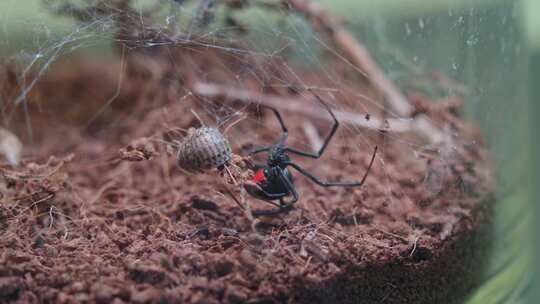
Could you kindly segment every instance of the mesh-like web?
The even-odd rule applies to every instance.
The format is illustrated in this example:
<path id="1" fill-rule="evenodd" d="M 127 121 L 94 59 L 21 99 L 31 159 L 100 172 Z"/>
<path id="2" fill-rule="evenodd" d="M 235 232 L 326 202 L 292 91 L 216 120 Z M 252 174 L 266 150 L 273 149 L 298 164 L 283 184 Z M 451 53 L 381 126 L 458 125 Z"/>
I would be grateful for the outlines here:
<path id="1" fill-rule="evenodd" d="M 173 49 L 208 48 L 221 52 L 217 60 L 209 70 L 223 68 L 219 73 L 228 74 L 227 86 L 217 87 L 212 83 L 203 83 L 207 77 L 202 70 L 201 83 L 197 88 L 210 90 L 210 95 L 221 95 L 226 89 L 238 89 L 232 95 L 245 95 L 244 102 L 253 102 L 253 97 L 265 99 L 265 94 L 259 91 L 298 90 L 303 98 L 310 98 L 307 90 L 327 95 L 324 100 L 338 111 L 338 116 L 344 123 L 342 137 L 350 133 L 359 134 L 361 143 L 352 148 L 356 151 L 370 150 L 374 143 L 364 131 L 372 129 L 374 139 L 378 134 L 385 140 L 402 143 L 404 150 L 419 156 L 419 151 L 430 148 L 432 143 L 442 140 L 436 129 L 426 131 L 421 125 L 430 123 L 424 116 L 419 124 L 411 116 L 413 107 L 407 103 L 397 88 L 385 86 L 388 81 L 378 73 L 374 76 L 368 75 L 358 63 L 346 57 L 346 53 L 354 50 L 340 49 L 334 45 L 331 34 L 325 35 L 327 21 L 313 20 L 311 25 L 301 14 L 308 14 L 308 18 L 320 18 L 301 2 L 294 9 L 278 2 L 265 1 L 253 2 L 229 1 L 224 4 L 213 1 L 203 1 L 199 3 L 188 1 L 162 1 L 133 5 L 128 1 L 90 1 L 78 3 L 73 1 L 45 1 L 46 6 L 52 11 L 76 19 L 78 23 L 74 30 L 57 41 L 53 39 L 38 43 L 38 54 L 28 55 L 30 59 L 18 82 L 23 90 L 13 103 L 23 105 L 28 94 L 54 61 L 71 52 L 94 44 L 103 45 L 103 40 L 112 36 L 123 63 L 128 53 L 143 53 L 169 46 Z M 225 105 L 218 105 L 199 97 L 202 108 L 216 124 L 220 125 L 239 112 Z M 122 89 L 122 82 L 126 81 L 125 64 L 121 65 L 117 80 L 118 88 L 102 107 L 90 119 L 89 124 L 116 101 Z M 313 107 L 298 107 L 290 106 L 290 110 L 320 119 L 325 115 Z M 177 59 L 169 53 L 169 64 L 179 80 L 185 77 L 179 73 Z M 304 149 L 315 149 L 302 136 L 291 134 L 292 138 Z M 417 132 L 428 140 L 420 140 L 401 136 L 408 132 L 413 133 Z M 250 90 L 245 84 L 255 82 L 260 90 Z M 236 66 L 232 67 L 230 63 L 220 63 L 219 60 L 226 60 L 229 55 Z M 370 88 L 371 77 L 384 78 L 375 81 L 375 89 Z M 388 99 L 397 100 L 393 106 L 388 104 Z M 305 129 L 311 129 L 310 122 L 306 122 Z M 31 124 L 28 120 L 28 132 L 32 132 Z M 34 72 L 27 78 L 29 70 Z M 309 68 L 309 75 L 303 75 Z M 338 41 L 347 47 L 346 42 Z M 319 32 L 313 30 L 322 27 Z M 207 68 L 196 66 L 200 70 Z"/>
<path id="2" fill-rule="evenodd" d="M 347 168 L 353 166 L 359 154 L 367 157 L 376 144 L 381 147 L 375 161 L 387 177 L 378 182 L 384 182 L 390 200 L 401 190 L 392 188 L 393 172 L 388 171 L 385 164 L 386 148 L 398 150 L 405 160 L 423 168 L 427 160 L 440 164 L 425 172 L 425 186 L 436 196 L 442 189 L 442 175 L 448 175 L 450 164 L 456 159 L 456 119 L 434 121 L 433 117 L 447 110 L 460 110 L 461 96 L 426 96 L 421 90 L 405 95 L 385 74 L 362 44 L 337 20 L 316 3 L 305 1 L 149 1 L 142 3 L 127 1 L 60 1 L 46 0 L 41 4 L 53 14 L 76 20 L 73 29 L 60 37 L 53 35 L 36 35 L 36 53 L 22 52 L 16 56 L 20 65 L 13 81 L 18 89 L 4 96 L 3 120 L 8 126 L 22 107 L 28 140 L 33 141 L 35 127 L 29 109 L 29 95 L 55 63 L 82 49 L 107 46 L 106 41 L 113 41 L 112 53 L 121 59 L 109 73 L 116 85 L 108 87 L 88 109 L 81 105 L 88 100 L 74 104 L 74 110 L 86 113 L 76 119 L 80 129 L 87 130 L 106 121 L 106 127 L 99 126 L 101 134 L 125 129 L 144 119 L 162 121 L 161 125 L 151 124 L 136 134 L 142 136 L 154 136 L 157 130 L 176 127 L 185 130 L 194 123 L 185 116 L 197 117 L 201 123 L 222 128 L 239 117 L 229 139 L 240 155 L 258 145 L 272 143 L 280 133 L 276 119 L 261 116 L 249 109 L 254 104 L 272 105 L 283 111 L 286 123 L 292 124 L 289 141 L 293 146 L 306 151 L 317 151 L 330 127 L 331 118 L 315 100 L 314 94 L 320 96 L 335 112 L 342 127 L 324 157 L 308 166 L 315 169 L 317 175 L 325 175 L 319 163 L 339 163 Z M 424 85 L 439 86 L 439 90 L 463 91 L 467 89 L 439 74 Z M 396 50 L 393 56 L 411 70 L 416 68 Z M 48 105 L 37 105 L 37 112 L 47 112 Z M 119 118 L 111 114 L 116 107 L 122 114 Z M 182 104 L 182 110 L 171 110 L 177 104 Z M 445 99 L 439 103 L 429 103 L 435 99 Z M 353 177 L 361 176 L 359 169 Z M 128 100 L 134 96 L 142 100 Z M 55 113 L 47 119 L 56 119 Z M 113 124 L 107 119 L 114 116 Z"/>
<path id="3" fill-rule="evenodd" d="M 385 177 L 377 182 L 382 183 L 390 201 L 404 194 L 394 182 L 404 178 L 386 166 L 387 149 L 398 151 L 404 166 L 425 168 L 424 186 L 434 197 L 443 190 L 444 178 L 450 176 L 452 164 L 456 162 L 461 145 L 475 145 L 474 141 L 456 144 L 461 122 L 445 112 L 460 111 L 463 87 L 443 75 L 418 80 L 423 87 L 438 88 L 439 92 L 459 92 L 454 96 L 437 95 L 428 97 L 428 93 L 417 90 L 405 95 L 376 63 L 365 46 L 338 20 L 316 3 L 304 1 L 150 1 L 140 3 L 129 1 L 47 1 L 41 4 L 53 14 L 70 18 L 76 22 L 71 31 L 59 37 L 47 35 L 45 40 L 36 39 L 37 53 L 22 53 L 26 63 L 15 76 L 16 90 L 5 96 L 4 120 L 7 124 L 22 111 L 28 140 L 33 141 L 36 124 L 30 114 L 28 96 L 34 90 L 39 100 L 42 89 L 34 89 L 54 63 L 65 58 L 71 53 L 94 46 L 103 47 L 112 42 L 111 53 L 119 59 L 104 76 L 106 82 L 114 81 L 115 85 L 98 83 L 96 98 L 79 100 L 69 112 L 68 122 L 76 121 L 78 131 L 96 130 L 97 134 L 115 134 L 134 129 L 131 140 L 146 136 L 161 144 L 160 130 L 177 128 L 184 131 L 198 123 L 225 129 L 236 153 L 244 155 L 255 147 L 273 143 L 281 131 L 274 117 L 253 110 L 253 105 L 260 104 L 274 106 L 284 112 L 284 119 L 291 129 L 288 144 L 305 151 L 317 151 L 330 128 L 332 119 L 316 101 L 315 94 L 328 103 L 341 123 L 340 130 L 320 160 L 297 160 L 323 179 L 360 179 L 363 166 L 358 166 L 358 161 L 369 157 L 375 146 L 380 148 L 375 162 Z M 419 74 L 417 67 L 396 50 L 392 53 L 398 62 Z M 47 123 L 66 124 L 65 116 L 48 113 Z M 55 105 L 33 105 L 35 112 L 52 112 L 57 110 Z M 349 168 L 350 176 L 332 173 L 332 166 Z M 73 94 L 58 99 L 79 98 Z M 62 99 L 56 106 L 65 109 Z M 437 98 L 443 102 L 433 103 Z"/>

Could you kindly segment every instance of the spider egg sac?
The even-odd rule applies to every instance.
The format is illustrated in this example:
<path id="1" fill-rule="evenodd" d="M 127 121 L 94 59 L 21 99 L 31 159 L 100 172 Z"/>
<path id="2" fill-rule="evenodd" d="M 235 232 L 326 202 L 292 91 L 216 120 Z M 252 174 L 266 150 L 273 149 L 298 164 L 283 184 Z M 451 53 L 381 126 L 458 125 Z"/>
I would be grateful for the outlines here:
<path id="1" fill-rule="evenodd" d="M 192 172 L 199 172 L 213 168 L 217 168 L 226 164 L 232 159 L 232 150 L 228 141 L 217 128 L 209 127 L 202 127 L 196 129 L 192 128 L 189 130 L 187 135 L 181 143 L 180 143 L 177 155 L 178 165 L 187 171 Z"/>

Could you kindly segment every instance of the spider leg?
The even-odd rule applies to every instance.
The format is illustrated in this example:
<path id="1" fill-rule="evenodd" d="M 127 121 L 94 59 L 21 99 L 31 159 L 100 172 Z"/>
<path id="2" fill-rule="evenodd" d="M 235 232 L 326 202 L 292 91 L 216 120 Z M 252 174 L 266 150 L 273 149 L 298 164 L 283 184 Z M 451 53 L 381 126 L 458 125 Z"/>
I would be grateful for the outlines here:
<path id="1" fill-rule="evenodd" d="M 263 193 L 265 197 L 269 198 L 267 199 L 256 196 L 256 198 L 257 198 L 268 203 L 278 207 L 282 206 L 278 204 L 271 200 L 274 199 L 279 198 L 281 199 L 282 197 L 287 195 L 289 193 L 270 193 L 266 191 L 262 188 L 258 186 L 256 186 L 258 190 L 259 191 Z"/>
<path id="2" fill-rule="evenodd" d="M 269 193 L 264 190 L 265 189 L 259 188 L 262 193 L 266 196 L 271 199 L 274 199 L 282 197 L 288 194 L 289 193 Z M 276 205 L 278 205 L 273 202 L 269 200 L 264 200 Z"/>
<path id="3" fill-rule="evenodd" d="M 359 187 L 363 185 L 369 173 L 374 162 L 377 151 L 377 146 L 375 146 L 374 152 L 371 159 L 370 163 L 363 177 L 360 182 L 328 182 L 322 181 L 301 167 L 297 164 L 293 162 L 286 162 L 286 164 L 294 168 L 299 172 L 307 177 L 320 186 L 327 187 L 335 187 L 333 186 L 342 187 Z"/>
<path id="4" fill-rule="evenodd" d="M 261 147 L 259 148 L 258 148 L 249 152 L 249 155 L 253 155 L 263 152 L 267 152 L 271 150 L 271 147 Z"/>
<path id="5" fill-rule="evenodd" d="M 316 159 L 321 156 L 336 132 L 339 126 L 339 122 L 330 108 L 319 96 L 315 95 L 317 99 L 331 116 L 333 118 L 334 122 L 333 126 L 330 132 L 326 138 L 323 144 L 317 153 L 302 151 L 292 148 L 287 147 L 284 151 L 306 157 L 314 158 Z"/>
<path id="6" fill-rule="evenodd" d="M 290 180 L 284 175 L 283 171 L 280 171 L 280 175 L 279 176 L 281 180 L 286 186 L 288 191 L 292 194 L 293 198 L 290 201 L 286 202 L 284 201 L 282 202 L 284 206 L 289 205 L 291 205 L 297 202 L 299 197 L 297 192 L 294 186 Z"/>
<path id="7" fill-rule="evenodd" d="M 261 169 L 266 167 L 266 165 L 262 163 L 254 163 L 253 165 L 255 169 Z"/>
<path id="8" fill-rule="evenodd" d="M 256 210 L 252 212 L 253 216 L 255 217 L 276 215 L 282 213 L 292 210 L 293 205 L 297 202 L 299 197 L 297 192 L 292 183 L 287 179 L 281 171 L 279 177 L 285 185 L 293 197 L 290 201 L 284 201 L 281 197 L 280 202 L 280 207 L 276 209 L 266 210 Z"/>
<path id="9" fill-rule="evenodd" d="M 280 113 L 277 109 L 271 106 L 259 104 L 258 106 L 261 107 L 269 109 L 274 112 L 275 115 L 279 122 L 282 129 L 283 133 L 288 133 L 288 130 L 284 123 L 284 122 Z"/>
<path id="10" fill-rule="evenodd" d="M 269 200 L 261 199 L 262 200 L 267 203 L 268 203 L 279 208 L 281 207 L 281 204 L 279 204 L 273 201 Z"/>
<path id="11" fill-rule="evenodd" d="M 277 145 L 283 145 L 288 136 L 288 129 L 285 124 L 279 111 L 275 108 L 271 106 L 259 104 L 258 106 L 261 107 L 269 109 L 274 113 L 282 129 L 282 134 L 278 141 Z"/>

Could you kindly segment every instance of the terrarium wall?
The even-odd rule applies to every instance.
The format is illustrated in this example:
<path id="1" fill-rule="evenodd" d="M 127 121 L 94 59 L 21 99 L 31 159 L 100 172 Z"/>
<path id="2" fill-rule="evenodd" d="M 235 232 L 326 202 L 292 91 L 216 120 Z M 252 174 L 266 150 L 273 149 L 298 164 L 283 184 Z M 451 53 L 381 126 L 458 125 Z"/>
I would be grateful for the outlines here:
<path id="1" fill-rule="evenodd" d="M 403 87 L 407 86 L 405 75 L 441 71 L 466 87 L 465 104 L 467 116 L 478 122 L 487 136 L 493 158 L 498 170 L 498 194 L 497 199 L 495 241 L 490 269 L 486 272 L 486 282 L 471 298 L 471 303 L 512 303 L 522 298 L 523 292 L 529 286 L 531 259 L 532 203 L 531 190 L 531 161 L 530 106 L 528 102 L 527 47 L 522 34 L 522 7 L 519 1 L 488 1 L 484 3 L 457 5 L 444 4 L 430 11 L 397 9 L 393 12 L 406 11 L 406 15 L 399 15 L 392 18 L 385 17 L 383 12 L 361 22 L 357 27 L 363 37 L 369 37 L 370 46 L 390 75 Z M 427 87 L 426 91 L 432 94 L 442 94 Z"/>
<path id="2" fill-rule="evenodd" d="M 540 113 L 540 89 L 537 85 L 540 74 L 540 18 L 538 18 L 538 13 L 540 9 L 540 2 L 532 0 L 524 1 L 523 9 L 525 17 L 523 21 L 527 39 L 529 52 L 529 85 L 531 112 L 533 116 L 531 120 L 531 130 L 536 130 L 540 125 L 540 121 L 537 114 Z M 538 302 L 540 298 L 540 266 L 538 258 L 538 254 L 540 251 L 540 227 L 537 220 L 534 226 L 534 243 L 536 244 L 535 256 L 534 281 L 527 296 L 530 303 Z M 538 187 L 540 180 L 540 161 L 538 157 L 532 157 L 533 163 L 532 167 L 534 191 L 532 191 L 534 195 L 533 201 L 534 201 L 536 220 L 540 215 L 540 209 L 537 204 L 540 198 L 540 187 Z M 540 154 L 540 143 L 536 134 L 532 134 L 531 137 L 533 155 L 536 156 Z"/>
<path id="3" fill-rule="evenodd" d="M 522 1 L 417 1 L 398 4 L 388 1 L 362 5 L 351 1 L 341 1 L 342 6 L 335 4 L 335 9 L 347 16 L 359 35 L 368 42 L 370 48 L 391 77 L 402 87 L 418 87 L 418 84 L 407 83 L 409 75 L 426 75 L 434 71 L 442 72 L 461 84 L 443 93 L 428 86 L 422 88 L 426 93 L 441 96 L 454 94 L 464 88 L 466 114 L 481 125 L 488 138 L 491 153 L 497 167 L 498 187 L 495 240 L 490 267 L 486 274 L 485 284 L 471 296 L 471 303 L 512 303 L 524 300 L 530 286 L 532 255 L 531 232 L 532 234 L 531 147 L 530 116 L 533 112 L 528 100 L 528 47 L 523 34 L 524 15 L 530 15 L 530 20 L 538 20 L 532 4 L 525 6 Z"/>

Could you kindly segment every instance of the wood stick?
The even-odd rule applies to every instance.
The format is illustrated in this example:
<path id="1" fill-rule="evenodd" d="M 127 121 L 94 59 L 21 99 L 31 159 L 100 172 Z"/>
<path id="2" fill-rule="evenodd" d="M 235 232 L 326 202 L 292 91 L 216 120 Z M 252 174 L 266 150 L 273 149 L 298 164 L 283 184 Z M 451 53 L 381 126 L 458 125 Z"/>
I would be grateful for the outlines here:
<path id="1" fill-rule="evenodd" d="M 310 107 L 301 102 L 297 99 L 259 93 L 239 88 L 211 83 L 205 82 L 197 82 L 191 85 L 192 94 L 209 98 L 224 97 L 230 100 L 235 100 L 247 103 L 261 104 L 293 112 L 319 119 L 323 119 L 329 121 L 333 121 L 332 117 L 317 107 Z M 413 119 L 380 119 L 368 114 L 362 114 L 333 110 L 336 117 L 340 122 L 373 130 L 384 132 L 407 132 L 411 131 L 415 128 Z"/>
<path id="2" fill-rule="evenodd" d="M 311 121 L 305 121 L 302 126 L 303 126 L 304 132 L 306 135 L 311 146 L 311 151 L 315 153 L 322 147 L 323 143 L 323 141 L 318 132 L 316 128 Z"/>
<path id="3" fill-rule="evenodd" d="M 322 6 L 309 0 L 281 0 L 289 9 L 293 9 L 305 15 L 312 23 L 315 28 L 322 29 L 356 66 L 367 74 L 369 80 L 374 86 L 377 89 L 385 95 L 387 103 L 398 116 L 405 117 L 411 117 L 414 111 L 414 108 L 405 96 L 394 83 L 387 79 L 384 72 L 370 55 L 368 49 L 358 40 L 336 19 L 326 12 Z M 433 144 L 441 142 L 444 138 L 442 131 L 431 122 L 430 118 L 426 115 L 420 115 L 413 120 L 412 127 L 415 131 L 424 136 Z"/>
<path id="4" fill-rule="evenodd" d="M 293 112 L 315 118 L 329 121 L 333 121 L 329 114 L 316 107 L 308 107 L 297 99 L 264 94 L 234 87 L 204 82 L 197 82 L 191 85 L 191 90 L 194 95 L 211 98 L 224 97 L 227 99 L 240 101 L 247 104 L 252 103 L 257 104 L 257 103 Z M 369 114 L 363 114 L 334 110 L 332 111 L 340 122 L 351 125 L 381 132 L 391 132 L 396 133 L 411 132 L 415 132 L 427 139 L 431 143 L 440 143 L 444 137 L 441 131 L 434 127 L 427 116 L 422 114 L 414 118 L 394 119 L 383 119 L 375 117 Z"/>
<path id="5" fill-rule="evenodd" d="M 284 4 L 288 4 L 289 7 L 305 15 L 313 23 L 314 27 L 324 30 L 334 42 L 356 66 L 365 72 L 369 76 L 369 80 L 378 90 L 384 94 L 389 105 L 400 117 L 410 117 L 414 110 L 413 106 L 409 102 L 403 94 L 391 81 L 387 79 L 384 72 L 370 55 L 368 49 L 361 43 L 338 21 L 327 13 L 322 6 L 311 1 L 301 0 L 282 0 Z"/>

